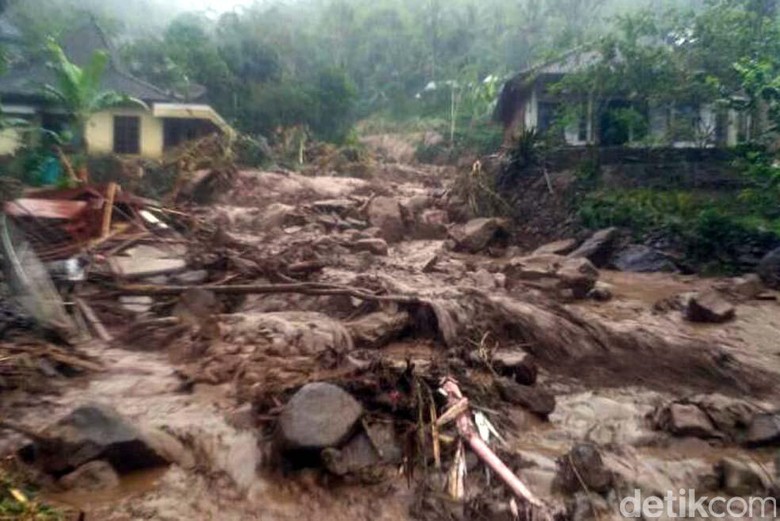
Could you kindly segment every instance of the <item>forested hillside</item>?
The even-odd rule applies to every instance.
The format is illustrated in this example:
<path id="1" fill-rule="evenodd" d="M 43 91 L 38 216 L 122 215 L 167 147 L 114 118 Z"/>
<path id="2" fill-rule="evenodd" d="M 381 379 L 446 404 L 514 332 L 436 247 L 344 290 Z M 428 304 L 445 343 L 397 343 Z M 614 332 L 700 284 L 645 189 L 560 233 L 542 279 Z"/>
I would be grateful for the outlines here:
<path id="1" fill-rule="evenodd" d="M 500 79 L 559 51 L 585 43 L 605 33 L 613 25 L 614 17 L 647 6 L 660 11 L 671 5 L 683 9 L 699 7 L 701 0 L 649 0 L 645 2 L 622 0 L 460 0 L 445 2 L 441 0 L 321 0 L 289 2 L 259 2 L 227 12 L 209 11 L 183 12 L 171 4 L 146 0 L 137 2 L 54 0 L 31 0 L 13 3 L 6 14 L 20 27 L 32 48 L 48 34 L 58 34 L 91 12 L 120 45 L 131 71 L 157 85 L 183 92 L 194 92 L 193 83 L 207 87 L 209 101 L 244 131 L 271 136 L 278 127 L 307 125 L 319 139 L 344 141 L 355 121 L 369 117 L 394 123 L 450 117 L 454 85 L 459 103 L 467 117 L 486 115 L 496 95 Z M 494 82 L 481 83 L 490 76 Z"/>

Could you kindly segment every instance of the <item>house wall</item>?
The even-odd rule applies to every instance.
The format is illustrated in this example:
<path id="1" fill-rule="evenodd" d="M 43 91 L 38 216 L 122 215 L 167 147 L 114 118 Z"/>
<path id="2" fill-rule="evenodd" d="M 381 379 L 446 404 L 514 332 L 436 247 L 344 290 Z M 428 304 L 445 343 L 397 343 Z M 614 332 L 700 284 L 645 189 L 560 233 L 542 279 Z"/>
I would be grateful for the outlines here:
<path id="1" fill-rule="evenodd" d="M 163 120 L 153 116 L 151 112 L 141 109 L 135 109 L 117 108 L 94 114 L 87 125 L 86 135 L 90 154 L 112 153 L 114 142 L 114 116 L 140 116 L 140 146 L 141 156 L 155 158 L 162 156 L 164 143 Z"/>
<path id="2" fill-rule="evenodd" d="M 22 135 L 17 130 L 11 129 L 5 129 L 0 132 L 0 156 L 5 156 L 14 155 L 16 152 L 23 144 Z"/>

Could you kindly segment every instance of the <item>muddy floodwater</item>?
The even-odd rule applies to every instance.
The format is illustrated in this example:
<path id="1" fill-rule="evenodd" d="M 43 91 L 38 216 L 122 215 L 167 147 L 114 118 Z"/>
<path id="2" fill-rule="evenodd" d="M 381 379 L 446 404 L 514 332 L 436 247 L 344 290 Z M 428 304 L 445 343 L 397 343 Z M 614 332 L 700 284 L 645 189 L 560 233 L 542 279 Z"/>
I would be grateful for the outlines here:
<path id="1" fill-rule="evenodd" d="M 482 404 L 505 442 L 499 452 L 537 496 L 564 504 L 572 498 L 553 486 L 561 460 L 577 443 L 596 445 L 619 486 L 603 494 L 605 504 L 618 498 L 621 487 L 656 491 L 698 487 L 706 480 L 716 492 L 723 484 L 715 469 L 724 458 L 758 463 L 773 480 L 775 447 L 748 448 L 726 435 L 689 436 L 663 430 L 654 418 L 669 404 L 708 396 L 727 409 L 740 400 L 746 410 L 772 412 L 779 406 L 780 389 L 766 383 L 780 375 L 780 305 L 771 291 L 761 299 L 739 299 L 734 321 L 703 326 L 689 322 L 672 302 L 677 296 L 731 284 L 730 280 L 683 275 L 622 273 L 603 270 L 597 276 L 613 297 L 604 301 L 549 296 L 539 284 L 506 288 L 512 272 L 507 259 L 491 251 L 453 252 L 446 233 L 437 232 L 433 192 L 441 196 L 443 183 L 431 181 L 441 172 L 426 169 L 368 181 L 348 178 L 309 178 L 293 174 L 241 172 L 241 186 L 212 205 L 192 210 L 240 240 L 245 250 L 259 247 L 267 258 L 301 250 L 299 261 L 326 260 L 316 281 L 382 289 L 386 292 L 449 302 L 456 339 L 472 339 L 475 352 L 498 343 L 505 347 L 529 349 L 539 361 L 538 386 L 555 398 L 555 407 L 546 419 L 518 404 L 504 403 L 500 412 Z M 32 396 L 19 391 L 2 396 L 2 411 L 39 430 L 84 402 L 107 404 L 141 428 L 162 430 L 181 441 L 187 456 L 169 466 L 121 476 L 119 487 L 105 492 L 46 492 L 45 499 L 83 512 L 86 520 L 299 520 L 303 519 L 384 520 L 436 518 L 418 509 L 419 485 L 397 463 L 372 482 L 331 475 L 319 468 L 295 469 L 275 461 L 272 424 L 284 403 L 258 391 L 277 382 L 268 376 L 284 370 L 304 382 L 317 376 L 338 374 L 342 366 L 305 365 L 331 351 L 354 366 L 381 361 L 389 366 L 412 363 L 417 369 L 466 366 L 467 356 L 447 342 L 442 314 L 412 316 L 398 335 L 367 334 L 365 318 L 398 318 L 394 306 L 370 308 L 355 297 L 250 295 L 224 304 L 218 339 L 210 343 L 184 330 L 141 340 L 127 335 L 133 320 L 107 322 L 119 340 L 110 345 L 96 340 L 81 348 L 104 366 L 105 371 L 65 381 L 54 394 Z M 423 232 L 407 229 L 398 240 L 388 240 L 386 256 L 381 243 L 365 243 L 367 250 L 358 252 L 350 245 L 362 239 L 341 208 L 368 204 L 379 196 L 399 198 L 412 215 L 426 215 L 433 224 Z M 353 343 L 345 348 L 327 335 L 328 348 L 318 352 L 320 336 L 305 346 L 300 333 L 280 344 L 267 313 L 318 312 L 345 328 Z M 468 327 L 469 313 L 485 324 L 501 324 L 479 336 Z M 471 384 L 489 388 L 495 374 L 473 370 Z M 697 353 L 677 351 L 695 346 L 712 365 L 696 363 Z M 469 457 L 470 472 L 481 479 L 485 469 Z M 260 352 L 258 336 L 269 339 Z M 319 213 L 297 214 L 313 206 Z M 157 304 L 172 307 L 175 297 Z M 3 445 L 14 447 L 15 437 Z"/>

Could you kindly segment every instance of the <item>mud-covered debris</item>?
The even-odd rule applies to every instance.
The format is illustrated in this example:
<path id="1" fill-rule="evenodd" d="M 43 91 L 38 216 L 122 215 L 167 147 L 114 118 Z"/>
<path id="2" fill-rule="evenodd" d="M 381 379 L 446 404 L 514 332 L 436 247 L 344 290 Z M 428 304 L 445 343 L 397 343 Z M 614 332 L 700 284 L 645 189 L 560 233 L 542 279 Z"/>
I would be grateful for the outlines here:
<path id="1" fill-rule="evenodd" d="M 338 447 L 347 440 L 354 430 L 355 425 L 363 414 L 363 407 L 351 395 L 339 387 L 332 384 L 318 382 L 305 385 L 289 400 L 279 418 L 278 425 L 278 434 L 282 447 L 288 450 L 319 450 L 331 447 Z"/>
<path id="2" fill-rule="evenodd" d="M 722 437 L 710 419 L 704 411 L 694 404 L 672 403 L 670 406 L 663 407 L 656 411 L 654 418 L 655 424 L 657 428 L 671 433 L 677 436 L 702 438 L 706 439 Z"/>
<path id="3" fill-rule="evenodd" d="M 538 372 L 538 368 L 535 358 L 530 354 L 518 349 L 511 350 L 507 349 L 494 352 L 492 356 L 492 362 L 496 370 L 501 374 L 511 378 L 521 385 L 532 385 L 536 383 Z"/>
<path id="4" fill-rule="evenodd" d="M 397 199 L 390 197 L 380 196 L 372 200 L 369 206 L 368 211 L 369 223 L 381 231 L 381 237 L 389 243 L 393 243 L 401 241 L 404 237 L 406 231 L 400 205 Z"/>
<path id="5" fill-rule="evenodd" d="M 776 446 L 780 445 L 780 413 L 763 413 L 755 416 L 752 420 L 747 431 L 744 442 L 748 446 L 754 447 L 763 446 Z"/>
<path id="6" fill-rule="evenodd" d="M 678 271 L 676 266 L 669 257 L 660 251 L 644 245 L 631 245 L 616 254 L 611 264 L 619 271 L 639 273 L 668 272 L 674 272 Z"/>
<path id="7" fill-rule="evenodd" d="M 575 239 L 566 239 L 557 241 L 543 245 L 535 250 L 531 255 L 546 255 L 550 254 L 557 255 L 566 255 L 575 250 L 579 242 Z"/>
<path id="8" fill-rule="evenodd" d="M 496 388 L 502 398 L 507 401 L 513 404 L 518 405 L 539 416 L 545 419 L 555 410 L 556 402 L 554 396 L 547 392 L 536 387 L 532 387 L 518 384 L 513 381 L 506 378 L 499 378 L 495 380 Z"/>
<path id="9" fill-rule="evenodd" d="M 385 240 L 378 238 L 371 238 L 369 239 L 362 239 L 355 242 L 352 248 L 356 251 L 366 251 L 379 256 L 387 256 L 389 252 L 389 248 L 387 243 Z"/>
<path id="10" fill-rule="evenodd" d="M 378 348 L 397 338 L 411 326 L 411 318 L 408 312 L 402 311 L 384 311 L 370 314 L 344 324 L 351 336 L 356 347 L 361 348 Z"/>
<path id="11" fill-rule="evenodd" d="M 55 475 L 62 475 L 71 472 L 85 464 L 97 460 L 105 460 L 121 473 L 164 465 L 169 462 L 149 446 L 142 432 L 112 408 L 104 405 L 91 404 L 79 407 L 63 418 L 43 430 L 40 434 L 40 439 L 33 444 L 22 449 L 22 458 L 33 463 L 44 472 Z"/>
<path id="12" fill-rule="evenodd" d="M 722 298 L 718 293 L 713 290 L 708 290 L 701 293 L 695 294 L 688 299 L 685 311 L 685 315 L 687 319 L 693 322 L 708 323 L 722 323 L 727 322 L 735 318 L 736 314 L 736 310 L 734 306 Z"/>
<path id="13" fill-rule="evenodd" d="M 588 443 L 578 443 L 565 455 L 560 457 L 558 461 L 559 471 L 556 480 L 556 484 L 559 489 L 569 494 L 581 491 L 592 491 L 598 493 L 603 493 L 609 490 L 613 482 L 612 473 L 606 468 L 599 451 L 595 445 Z"/>
<path id="14" fill-rule="evenodd" d="M 771 476 L 760 465 L 753 461 L 746 461 L 730 457 L 725 457 L 717 465 L 717 470 L 721 480 L 722 489 L 726 492 L 734 496 L 744 496 L 766 492 L 771 486 Z"/>
<path id="15" fill-rule="evenodd" d="M 764 284 L 771 288 L 780 290 L 780 246 L 766 255 L 761 261 L 757 269 L 757 272 Z"/>
<path id="16" fill-rule="evenodd" d="M 468 253 L 478 253 L 486 249 L 490 244 L 504 228 L 504 224 L 502 220 L 495 218 L 476 218 L 464 224 L 453 227 L 450 231 L 450 236 L 455 242 L 455 250 Z"/>
<path id="17" fill-rule="evenodd" d="M 58 482 L 59 486 L 68 491 L 73 490 L 85 492 L 94 492 L 112 490 L 118 488 L 120 484 L 119 476 L 112 466 L 107 461 L 93 461 L 83 465 L 74 471 L 62 477 Z"/>
<path id="18" fill-rule="evenodd" d="M 596 267 L 603 267 L 607 265 L 614 251 L 616 240 L 620 231 L 616 228 L 608 228 L 595 233 L 578 248 L 569 254 L 570 258 L 586 258 L 592 262 Z"/>

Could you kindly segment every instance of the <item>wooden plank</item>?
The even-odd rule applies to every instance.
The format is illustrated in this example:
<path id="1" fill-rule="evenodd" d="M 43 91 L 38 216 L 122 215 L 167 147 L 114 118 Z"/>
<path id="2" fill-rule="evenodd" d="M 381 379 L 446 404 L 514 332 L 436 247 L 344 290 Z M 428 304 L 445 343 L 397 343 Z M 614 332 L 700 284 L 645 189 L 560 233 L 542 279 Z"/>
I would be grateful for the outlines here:
<path id="1" fill-rule="evenodd" d="M 107 187 L 107 191 L 103 209 L 103 215 L 101 231 L 101 237 L 104 238 L 109 236 L 111 229 L 112 219 L 115 199 L 116 197 L 118 186 L 116 182 L 110 182 Z"/>

